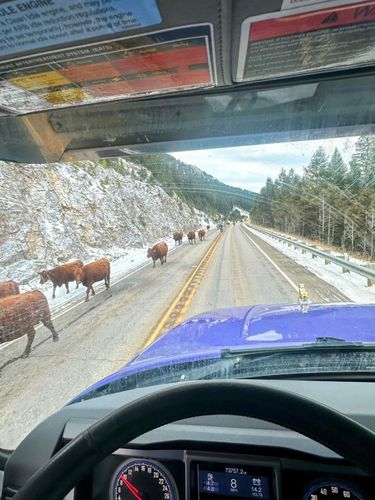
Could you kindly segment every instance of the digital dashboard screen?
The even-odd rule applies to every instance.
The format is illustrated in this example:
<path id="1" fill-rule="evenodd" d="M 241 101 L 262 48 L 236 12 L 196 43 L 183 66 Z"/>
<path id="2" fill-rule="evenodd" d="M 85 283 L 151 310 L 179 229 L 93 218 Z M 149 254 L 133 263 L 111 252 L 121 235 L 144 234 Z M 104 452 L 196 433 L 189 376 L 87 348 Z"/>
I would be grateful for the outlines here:
<path id="1" fill-rule="evenodd" d="M 229 497 L 234 497 L 238 499 L 253 499 L 272 500 L 275 498 L 273 484 L 274 472 L 271 467 L 260 467 L 248 465 L 237 465 L 221 463 L 199 462 L 193 463 L 195 482 L 195 486 L 196 494 L 193 496 L 198 500 L 228 500 Z"/>

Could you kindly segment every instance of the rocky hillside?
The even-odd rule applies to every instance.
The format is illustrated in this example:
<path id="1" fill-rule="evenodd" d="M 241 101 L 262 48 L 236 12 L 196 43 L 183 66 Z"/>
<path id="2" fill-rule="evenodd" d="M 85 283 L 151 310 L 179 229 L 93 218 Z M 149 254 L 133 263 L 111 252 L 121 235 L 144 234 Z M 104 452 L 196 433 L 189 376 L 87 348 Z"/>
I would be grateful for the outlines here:
<path id="1" fill-rule="evenodd" d="M 116 160 L 115 167 L 109 163 L 104 165 L 88 162 L 40 165 L 22 165 L 0 162 L 0 279 L 14 279 L 22 283 L 28 282 L 40 269 L 74 258 L 80 258 L 85 261 L 104 256 L 115 259 L 124 255 L 129 247 L 141 247 L 172 233 L 177 228 L 187 229 L 193 225 L 199 225 L 200 221 L 196 211 L 192 210 L 174 194 L 168 194 L 150 179 L 151 173 L 143 167 L 124 160 Z"/>

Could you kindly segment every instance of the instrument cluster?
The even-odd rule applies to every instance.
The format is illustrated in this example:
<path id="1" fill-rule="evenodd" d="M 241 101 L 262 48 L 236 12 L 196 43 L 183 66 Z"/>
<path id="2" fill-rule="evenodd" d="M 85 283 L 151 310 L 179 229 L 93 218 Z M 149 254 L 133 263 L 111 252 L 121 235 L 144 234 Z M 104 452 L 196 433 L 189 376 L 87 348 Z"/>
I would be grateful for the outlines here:
<path id="1" fill-rule="evenodd" d="M 365 475 L 339 474 L 317 472 L 306 467 L 296 470 L 285 468 L 282 459 L 270 459 L 262 457 L 247 457 L 246 455 L 218 454 L 205 454 L 193 452 L 182 452 L 181 456 L 175 458 L 162 456 L 160 461 L 154 453 L 149 456 L 110 456 L 99 468 L 99 473 L 94 475 L 91 499 L 97 500 L 190 500 L 347 500 L 370 500 L 374 485 L 373 480 Z M 105 473 L 106 481 L 101 480 Z"/>

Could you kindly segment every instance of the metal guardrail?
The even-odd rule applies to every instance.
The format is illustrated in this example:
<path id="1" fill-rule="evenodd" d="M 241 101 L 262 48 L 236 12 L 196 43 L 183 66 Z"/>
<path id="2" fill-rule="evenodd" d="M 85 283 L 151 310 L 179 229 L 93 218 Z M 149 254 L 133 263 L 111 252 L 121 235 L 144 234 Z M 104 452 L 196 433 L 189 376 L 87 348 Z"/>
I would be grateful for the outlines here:
<path id="1" fill-rule="evenodd" d="M 367 278 L 367 282 L 368 286 L 375 285 L 375 269 L 350 262 L 345 256 L 336 256 L 314 247 L 301 242 L 298 240 L 286 237 L 273 232 L 246 224 L 244 224 L 248 227 L 265 234 L 273 238 L 286 243 L 290 246 L 301 249 L 303 253 L 309 253 L 316 257 L 320 257 L 328 264 L 332 263 L 342 268 L 342 272 L 352 272 Z"/>

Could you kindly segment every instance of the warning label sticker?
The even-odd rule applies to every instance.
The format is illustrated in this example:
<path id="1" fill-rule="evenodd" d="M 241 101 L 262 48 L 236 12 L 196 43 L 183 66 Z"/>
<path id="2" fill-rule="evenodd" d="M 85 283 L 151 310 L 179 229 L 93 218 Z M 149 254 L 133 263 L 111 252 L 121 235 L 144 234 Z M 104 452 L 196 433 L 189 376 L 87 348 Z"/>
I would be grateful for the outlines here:
<path id="1" fill-rule="evenodd" d="M 119 39 L 111 42 L 94 44 L 83 47 L 45 54 L 38 56 L 0 63 L 0 106 L 17 113 L 30 112 L 76 104 L 90 104 L 104 101 L 198 87 L 213 86 L 216 82 L 211 25 L 199 25 L 153 33 L 137 37 Z"/>
<path id="2" fill-rule="evenodd" d="M 336 0 L 283 0 L 282 3 L 281 10 L 288 9 L 294 9 L 300 7 L 308 7 L 314 4 L 321 4 L 319 7 L 321 8 L 327 6 L 337 5 L 339 2 Z M 353 4 L 357 2 L 362 4 L 364 0 L 341 0 L 340 4 L 349 3 Z"/>
<path id="3" fill-rule="evenodd" d="M 161 22 L 160 14 L 155 0 L 21 0 L 0 3 L 0 56 L 10 56 L 23 52 L 55 46 L 72 42 L 88 40 L 100 36 L 108 36 L 129 30 L 157 24 Z"/>
<path id="4" fill-rule="evenodd" d="M 293 9 L 293 13 L 285 11 L 246 19 L 242 26 L 240 49 L 237 76 L 237 81 L 251 81 L 305 74 L 347 67 L 367 66 L 375 61 L 375 0 L 368 2 L 332 5 L 323 9 L 323 5 L 301 9 Z"/>

